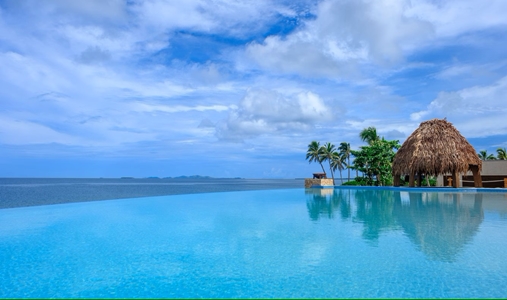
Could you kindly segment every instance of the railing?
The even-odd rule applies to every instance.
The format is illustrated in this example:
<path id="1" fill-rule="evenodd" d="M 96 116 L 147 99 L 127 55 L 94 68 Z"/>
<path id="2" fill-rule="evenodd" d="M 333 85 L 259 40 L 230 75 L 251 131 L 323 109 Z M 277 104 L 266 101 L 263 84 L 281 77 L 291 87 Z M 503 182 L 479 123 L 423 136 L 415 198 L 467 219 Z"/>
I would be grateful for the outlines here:
<path id="1" fill-rule="evenodd" d="M 507 178 L 502 179 L 504 180 L 483 180 L 482 183 L 490 183 L 503 182 L 504 184 L 504 188 L 507 188 Z M 448 178 L 447 180 L 448 182 L 448 186 L 452 186 L 452 178 Z M 473 183 L 475 182 L 472 180 L 462 180 L 462 182 Z"/>

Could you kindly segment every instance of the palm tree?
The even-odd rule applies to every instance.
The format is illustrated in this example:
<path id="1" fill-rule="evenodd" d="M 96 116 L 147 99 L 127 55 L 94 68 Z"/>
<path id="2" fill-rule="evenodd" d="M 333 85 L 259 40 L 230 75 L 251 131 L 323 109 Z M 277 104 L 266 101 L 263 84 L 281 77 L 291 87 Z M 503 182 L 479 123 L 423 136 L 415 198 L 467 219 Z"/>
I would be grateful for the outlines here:
<path id="1" fill-rule="evenodd" d="M 326 173 L 322 163 L 323 162 L 321 148 L 320 143 L 316 141 L 312 141 L 308 146 L 307 155 L 306 153 L 306 158 L 309 162 L 310 163 L 314 162 L 318 162 L 320 165 L 323 171 L 323 173 Z"/>
<path id="2" fill-rule="evenodd" d="M 345 161 L 345 156 L 341 155 L 340 153 L 335 151 L 332 156 L 333 157 L 331 163 L 330 167 L 335 171 L 338 169 L 340 173 L 340 179 L 342 185 L 343 183 L 342 170 L 343 170 L 346 164 Z"/>
<path id="3" fill-rule="evenodd" d="M 497 159 L 502 160 L 507 160 L 507 152 L 506 148 L 499 148 L 495 151 L 497 151 Z"/>
<path id="4" fill-rule="evenodd" d="M 339 152 L 340 150 L 340 155 L 345 159 L 347 160 L 346 167 L 347 165 L 348 173 L 348 180 L 350 180 L 350 158 L 351 152 L 350 143 L 342 142 L 338 148 Z"/>
<path id="5" fill-rule="evenodd" d="M 374 127 L 370 127 L 363 129 L 360 133 L 360 137 L 362 141 L 366 142 L 370 145 L 375 141 L 379 140 L 380 138 L 377 134 L 376 128 Z"/>
<path id="6" fill-rule="evenodd" d="M 335 185 L 334 174 L 333 166 L 332 165 L 334 160 L 336 160 L 339 155 L 334 144 L 327 142 L 326 144 L 321 147 L 321 153 L 322 161 L 327 160 L 329 163 L 329 165 L 333 182 L 333 185 Z"/>
<path id="7" fill-rule="evenodd" d="M 478 155 L 481 160 L 494 160 L 497 158 L 492 154 L 487 154 L 487 150 L 481 150 Z"/>

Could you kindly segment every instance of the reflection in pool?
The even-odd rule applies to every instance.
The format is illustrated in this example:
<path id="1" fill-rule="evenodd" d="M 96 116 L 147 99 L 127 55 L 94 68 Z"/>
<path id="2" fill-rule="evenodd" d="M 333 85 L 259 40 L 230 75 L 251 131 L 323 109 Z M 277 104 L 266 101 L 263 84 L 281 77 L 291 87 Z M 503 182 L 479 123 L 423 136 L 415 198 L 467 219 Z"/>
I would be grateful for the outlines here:
<path id="1" fill-rule="evenodd" d="M 417 247 L 431 259 L 446 261 L 453 261 L 466 244 L 472 240 L 484 218 L 483 203 L 484 194 L 478 193 L 409 192 L 401 192 L 389 190 L 307 189 L 307 205 L 310 218 L 315 221 L 322 217 L 333 218 L 337 215 L 342 219 L 350 219 L 363 224 L 362 238 L 374 243 L 378 240 L 381 232 L 402 230 Z M 488 194 L 488 197 L 506 197 L 502 195 Z"/>
<path id="2" fill-rule="evenodd" d="M 507 196 L 502 193 L 401 192 L 397 191 L 345 189 L 298 189 L 183 195 L 0 209 L 0 298 L 35 298 L 161 298 L 205 297 L 250 298 L 402 297 L 506 297 L 507 286 Z"/>

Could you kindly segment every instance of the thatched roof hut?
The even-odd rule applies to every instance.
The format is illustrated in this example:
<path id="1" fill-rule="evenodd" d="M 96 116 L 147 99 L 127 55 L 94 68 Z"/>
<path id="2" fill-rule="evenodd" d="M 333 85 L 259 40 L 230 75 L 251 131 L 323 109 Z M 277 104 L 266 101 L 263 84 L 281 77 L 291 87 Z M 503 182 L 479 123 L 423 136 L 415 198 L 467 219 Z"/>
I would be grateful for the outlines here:
<path id="1" fill-rule="evenodd" d="M 393 174 L 395 178 L 395 186 L 399 185 L 399 176 L 407 174 L 410 175 L 410 186 L 414 186 L 415 175 L 421 176 L 422 174 L 431 175 L 436 175 L 449 173 L 453 175 L 453 186 L 458 187 L 460 181 L 458 177 L 460 173 L 465 173 L 470 170 L 474 174 L 475 186 L 482 186 L 480 171 L 482 168 L 482 163 L 475 150 L 472 146 L 459 132 L 452 124 L 444 119 L 433 119 L 421 123 L 419 127 L 409 136 L 395 155 L 393 163 Z"/>

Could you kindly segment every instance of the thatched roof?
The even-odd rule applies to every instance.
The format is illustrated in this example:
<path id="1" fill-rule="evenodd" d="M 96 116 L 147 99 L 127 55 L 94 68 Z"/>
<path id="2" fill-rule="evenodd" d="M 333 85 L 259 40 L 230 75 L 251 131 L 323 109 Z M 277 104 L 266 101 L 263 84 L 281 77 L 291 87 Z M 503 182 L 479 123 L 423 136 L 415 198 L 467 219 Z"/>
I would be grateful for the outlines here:
<path id="1" fill-rule="evenodd" d="M 452 124 L 444 119 L 434 119 L 420 123 L 422 124 L 408 137 L 396 154 L 393 163 L 393 175 L 409 174 L 412 172 L 429 174 L 434 175 L 456 172 L 463 173 L 467 172 L 471 165 L 475 165 L 482 169 L 482 163 L 475 150 L 471 145 L 459 132 Z"/>

